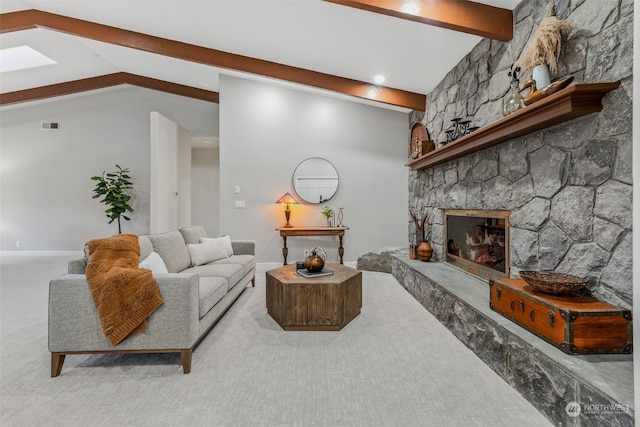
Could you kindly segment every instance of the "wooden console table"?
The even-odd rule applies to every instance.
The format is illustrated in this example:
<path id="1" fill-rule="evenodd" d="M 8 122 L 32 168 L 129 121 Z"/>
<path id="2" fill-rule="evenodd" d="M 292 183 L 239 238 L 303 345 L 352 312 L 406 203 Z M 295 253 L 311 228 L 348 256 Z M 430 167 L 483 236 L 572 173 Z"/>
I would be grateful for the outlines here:
<path id="1" fill-rule="evenodd" d="M 349 228 L 345 226 L 339 227 L 315 226 L 293 226 L 291 227 L 280 227 L 276 228 L 280 233 L 280 235 L 283 239 L 283 247 L 282 252 L 284 259 L 283 265 L 287 265 L 288 248 L 287 247 L 287 237 L 292 236 L 337 236 L 339 239 L 339 244 L 338 251 L 340 259 L 340 264 L 343 264 L 343 256 L 344 252 L 343 243 L 343 237 L 345 233 Z"/>

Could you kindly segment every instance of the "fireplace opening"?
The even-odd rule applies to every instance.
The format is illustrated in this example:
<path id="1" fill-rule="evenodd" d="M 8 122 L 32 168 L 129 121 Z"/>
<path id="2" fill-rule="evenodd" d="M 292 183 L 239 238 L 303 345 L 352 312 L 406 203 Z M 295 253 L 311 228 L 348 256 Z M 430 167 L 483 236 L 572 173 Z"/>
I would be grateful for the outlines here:
<path id="1" fill-rule="evenodd" d="M 462 210 L 444 210 L 445 224 L 445 239 L 446 245 L 445 258 L 446 262 L 467 272 L 487 280 L 509 277 L 510 267 L 509 231 L 510 227 L 509 221 L 510 213 L 506 211 Z"/>

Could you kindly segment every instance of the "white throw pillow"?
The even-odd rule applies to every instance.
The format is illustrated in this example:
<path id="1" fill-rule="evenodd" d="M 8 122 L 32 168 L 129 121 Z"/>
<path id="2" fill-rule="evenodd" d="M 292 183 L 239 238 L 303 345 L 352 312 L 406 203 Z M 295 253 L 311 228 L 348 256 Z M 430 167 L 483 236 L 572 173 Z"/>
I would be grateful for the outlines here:
<path id="1" fill-rule="evenodd" d="M 164 262 L 160 256 L 157 252 L 151 252 L 145 259 L 140 262 L 139 268 L 147 269 L 152 271 L 152 273 L 168 273 L 167 267 Z"/>
<path id="2" fill-rule="evenodd" d="M 191 265 L 194 266 L 202 265 L 216 260 L 226 258 L 228 257 L 227 252 L 221 239 L 213 239 L 197 244 L 187 244 L 188 249 L 191 256 Z"/>
<path id="3" fill-rule="evenodd" d="M 228 257 L 234 256 L 233 255 L 233 250 L 230 237 L 229 235 L 225 235 L 218 238 L 206 238 L 204 237 L 200 239 L 201 244 L 202 243 L 208 241 L 216 241 L 221 240 L 225 248 Z"/>
<path id="4" fill-rule="evenodd" d="M 229 235 L 226 235 L 221 237 L 226 251 L 229 257 L 233 255 L 233 250 L 231 242 L 231 239 Z"/>

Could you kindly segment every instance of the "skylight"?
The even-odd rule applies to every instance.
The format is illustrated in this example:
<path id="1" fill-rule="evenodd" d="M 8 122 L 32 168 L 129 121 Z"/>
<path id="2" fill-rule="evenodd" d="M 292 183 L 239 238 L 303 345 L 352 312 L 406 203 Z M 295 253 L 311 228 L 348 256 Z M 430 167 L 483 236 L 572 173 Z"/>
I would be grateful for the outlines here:
<path id="1" fill-rule="evenodd" d="M 56 63 L 55 61 L 32 48 L 25 45 L 0 50 L 0 73 L 37 67 Z"/>

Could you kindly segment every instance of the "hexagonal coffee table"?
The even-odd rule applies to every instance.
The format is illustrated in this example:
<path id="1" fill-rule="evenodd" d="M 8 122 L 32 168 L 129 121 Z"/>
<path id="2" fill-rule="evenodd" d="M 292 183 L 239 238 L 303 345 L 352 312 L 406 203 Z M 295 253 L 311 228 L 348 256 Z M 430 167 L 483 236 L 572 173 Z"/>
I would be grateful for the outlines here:
<path id="1" fill-rule="evenodd" d="M 359 314 L 362 306 L 362 272 L 337 263 L 327 263 L 324 269 L 332 271 L 333 275 L 320 277 L 306 278 L 301 276 L 297 273 L 295 264 L 283 266 L 266 272 L 266 304 L 268 313 L 285 331 L 339 331 Z"/>

